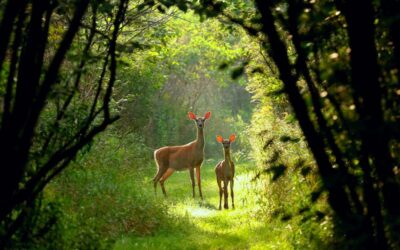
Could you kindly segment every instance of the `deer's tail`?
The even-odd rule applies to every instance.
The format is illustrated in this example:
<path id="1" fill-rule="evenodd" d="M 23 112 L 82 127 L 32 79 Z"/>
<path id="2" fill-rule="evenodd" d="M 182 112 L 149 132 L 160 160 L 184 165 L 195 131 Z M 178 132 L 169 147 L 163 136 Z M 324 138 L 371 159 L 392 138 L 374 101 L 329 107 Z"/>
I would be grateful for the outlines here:
<path id="1" fill-rule="evenodd" d="M 166 171 L 165 167 L 164 167 L 162 162 L 160 162 L 160 161 L 157 157 L 158 150 L 155 150 L 154 153 L 154 159 L 157 167 L 157 171 L 155 175 L 152 180 L 154 182 L 158 182 L 158 181 L 162 176 L 165 172 Z"/>
<path id="2" fill-rule="evenodd" d="M 155 163 L 156 163 L 157 170 L 156 174 L 153 178 L 152 180 L 153 182 L 156 181 L 157 177 L 158 177 L 160 172 L 160 168 L 157 158 L 157 154 L 158 150 L 155 150 L 153 155 Z"/>

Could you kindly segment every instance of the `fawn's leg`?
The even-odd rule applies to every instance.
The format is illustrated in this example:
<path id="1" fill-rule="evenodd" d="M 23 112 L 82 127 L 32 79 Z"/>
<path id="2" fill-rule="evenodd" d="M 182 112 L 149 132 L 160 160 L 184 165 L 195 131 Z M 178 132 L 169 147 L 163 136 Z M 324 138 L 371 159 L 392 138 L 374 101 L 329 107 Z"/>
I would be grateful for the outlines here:
<path id="1" fill-rule="evenodd" d="M 233 177 L 230 182 L 231 196 L 232 204 L 232 208 L 235 208 L 234 203 L 234 193 L 233 189 L 234 185 L 234 182 Z"/>
<path id="2" fill-rule="evenodd" d="M 194 169 L 192 168 L 189 169 L 191 181 L 192 186 L 193 198 L 195 197 L 195 186 L 194 173 Z"/>
<path id="3" fill-rule="evenodd" d="M 224 193 L 224 208 L 227 209 L 229 208 L 228 203 L 228 182 L 229 182 L 228 180 L 224 180 L 224 191 L 223 189 Z"/>
<path id="4" fill-rule="evenodd" d="M 175 170 L 171 168 L 168 168 L 165 173 L 164 173 L 160 179 L 160 183 L 164 196 L 167 197 L 166 191 L 165 190 L 164 183 L 169 176 L 172 175 Z"/>
<path id="5" fill-rule="evenodd" d="M 218 179 L 218 176 L 217 178 L 217 182 L 219 189 L 219 198 L 220 196 L 219 205 L 219 210 L 221 210 L 221 204 L 222 200 L 223 190 L 221 186 L 221 180 Z"/>
<path id="6" fill-rule="evenodd" d="M 203 198 L 201 187 L 201 181 L 200 170 L 200 166 L 197 166 L 196 169 L 196 177 L 198 185 L 199 190 L 199 194 L 201 198 L 202 200 Z"/>

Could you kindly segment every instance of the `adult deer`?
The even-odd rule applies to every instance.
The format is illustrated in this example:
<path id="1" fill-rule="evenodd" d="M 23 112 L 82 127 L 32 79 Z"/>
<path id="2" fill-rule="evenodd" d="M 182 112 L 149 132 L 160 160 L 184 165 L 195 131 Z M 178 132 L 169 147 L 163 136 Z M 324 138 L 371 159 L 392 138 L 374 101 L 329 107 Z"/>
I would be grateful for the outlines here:
<path id="1" fill-rule="evenodd" d="M 235 167 L 233 162 L 230 156 L 230 149 L 231 143 L 235 141 L 235 135 L 233 134 L 229 136 L 229 140 L 224 140 L 222 136 L 218 135 L 216 138 L 217 141 L 222 144 L 224 151 L 224 160 L 221 161 L 216 165 L 215 170 L 220 197 L 219 206 L 220 211 L 221 209 L 222 194 L 224 194 L 224 208 L 228 210 L 228 185 L 230 182 L 231 196 L 232 204 L 232 208 L 234 208 L 234 194 L 233 189 L 234 183 Z M 221 185 L 223 182 L 223 188 Z"/>
<path id="2" fill-rule="evenodd" d="M 193 197 L 195 197 L 195 192 L 194 169 L 196 169 L 196 178 L 198 183 L 199 193 L 200 197 L 203 199 L 201 187 L 200 168 L 204 159 L 204 135 L 203 130 L 205 125 L 205 121 L 210 118 L 212 112 L 207 112 L 204 117 L 197 117 L 194 113 L 190 112 L 188 114 L 190 119 L 195 121 L 197 129 L 197 138 L 193 141 L 185 145 L 177 146 L 169 146 L 163 147 L 154 151 L 154 156 L 156 164 L 158 168 L 156 175 L 153 179 L 155 192 L 156 192 L 157 182 L 159 182 L 163 192 L 164 196 L 167 196 L 164 185 L 165 180 L 175 172 L 173 171 L 189 170 L 192 184 Z"/>

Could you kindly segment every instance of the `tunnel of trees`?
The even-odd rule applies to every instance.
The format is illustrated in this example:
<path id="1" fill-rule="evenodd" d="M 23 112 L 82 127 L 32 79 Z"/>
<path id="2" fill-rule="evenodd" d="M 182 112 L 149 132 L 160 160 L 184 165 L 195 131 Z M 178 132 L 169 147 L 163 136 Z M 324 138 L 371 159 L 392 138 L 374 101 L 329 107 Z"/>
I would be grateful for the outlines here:
<path id="1" fill-rule="evenodd" d="M 174 220 L 195 225 L 201 220 L 169 211 L 180 202 L 154 196 L 151 182 L 155 169 L 153 150 L 162 146 L 185 144 L 195 137 L 193 124 L 187 118 L 188 110 L 200 115 L 212 110 L 212 117 L 206 124 L 205 168 L 211 169 L 222 156 L 221 146 L 215 141 L 215 135 L 237 133 L 237 140 L 233 146 L 234 161 L 239 164 L 239 185 L 243 185 L 239 195 L 244 215 L 265 225 L 259 230 L 273 238 L 269 243 L 285 249 L 304 247 L 334 249 L 400 249 L 400 207 L 397 203 L 400 196 L 400 0 L 359 1 L 349 0 L 237 0 L 227 1 L 205 0 L 192 1 L 178 0 L 0 0 L 0 248 L 13 249 L 38 248 L 42 249 L 111 248 L 124 235 L 131 238 L 131 249 L 144 238 L 176 230 L 186 231 Z M 195 245 L 191 248 L 216 249 L 226 243 L 215 241 L 215 245 Z M 179 177 L 183 189 L 190 186 L 185 173 Z M 212 210 L 210 203 L 198 201 L 194 206 Z M 251 243 L 238 243 L 239 248 L 252 248 Z M 268 224 L 283 230 L 273 234 Z M 211 180 L 213 191 L 217 192 L 215 180 Z M 228 213 L 218 219 L 231 218 Z M 143 244 L 157 244 L 144 240 Z"/>

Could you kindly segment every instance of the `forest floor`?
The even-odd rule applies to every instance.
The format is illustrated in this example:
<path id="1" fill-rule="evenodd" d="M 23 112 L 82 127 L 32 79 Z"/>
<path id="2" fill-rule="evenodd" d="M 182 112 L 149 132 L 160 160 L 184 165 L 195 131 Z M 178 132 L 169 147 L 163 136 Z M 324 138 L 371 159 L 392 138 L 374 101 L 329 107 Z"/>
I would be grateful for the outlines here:
<path id="1" fill-rule="evenodd" d="M 291 249 L 290 244 L 280 237 L 287 234 L 282 226 L 276 227 L 271 223 L 264 221 L 260 215 L 258 202 L 253 190 L 257 182 L 251 181 L 255 174 L 255 167 L 249 163 L 236 165 L 237 173 L 235 179 L 235 209 L 231 209 L 231 201 L 229 196 L 229 209 L 218 210 L 219 196 L 214 170 L 214 161 L 202 165 L 202 186 L 204 198 L 203 202 L 198 196 L 198 190 L 196 185 L 196 198 L 192 199 L 190 180 L 188 171 L 174 173 L 165 183 L 168 196 L 166 199 L 167 211 L 174 219 L 169 225 L 163 225 L 160 230 L 152 234 L 143 236 L 133 235 L 122 236 L 115 244 L 113 250 L 128 249 Z M 153 192 L 152 182 L 147 178 L 142 185 L 149 185 L 148 192 Z M 159 185 L 156 199 L 164 199 Z"/>

